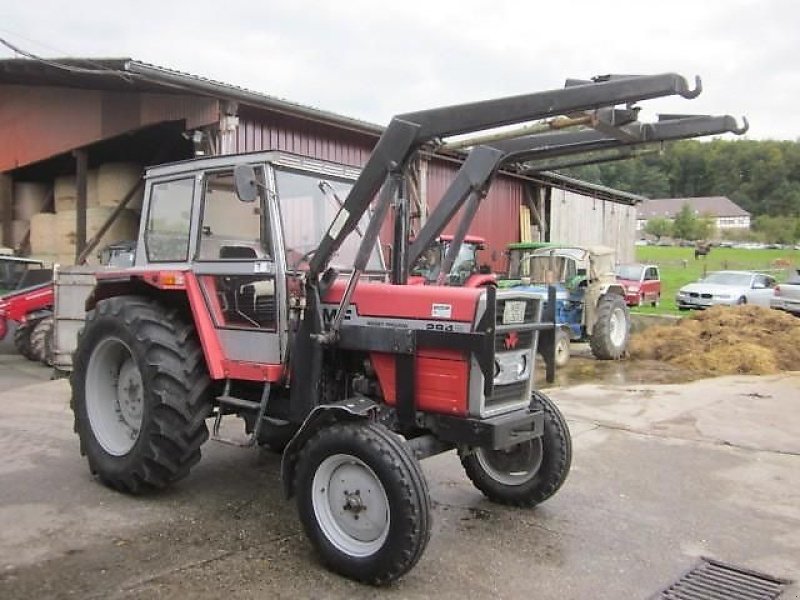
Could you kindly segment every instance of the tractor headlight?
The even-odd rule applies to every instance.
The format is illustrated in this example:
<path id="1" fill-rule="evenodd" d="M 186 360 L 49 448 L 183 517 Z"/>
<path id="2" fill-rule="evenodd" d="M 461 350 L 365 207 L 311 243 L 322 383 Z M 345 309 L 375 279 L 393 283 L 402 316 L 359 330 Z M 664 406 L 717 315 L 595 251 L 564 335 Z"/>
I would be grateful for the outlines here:
<path id="1" fill-rule="evenodd" d="M 499 353 L 496 355 L 494 385 L 502 385 L 517 382 L 525 379 L 530 376 L 529 354 L 529 350 L 524 351 Z"/>

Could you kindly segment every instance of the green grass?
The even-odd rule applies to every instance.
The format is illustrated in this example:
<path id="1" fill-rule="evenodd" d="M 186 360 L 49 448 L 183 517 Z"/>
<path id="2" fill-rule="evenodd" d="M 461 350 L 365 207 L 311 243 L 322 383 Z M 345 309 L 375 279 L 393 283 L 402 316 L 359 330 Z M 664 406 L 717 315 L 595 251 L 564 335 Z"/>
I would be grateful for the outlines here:
<path id="1" fill-rule="evenodd" d="M 775 268 L 774 261 L 778 259 L 787 259 L 793 264 L 793 268 L 800 268 L 800 251 L 792 250 L 766 249 L 762 250 L 714 247 L 708 256 L 694 260 L 694 249 L 689 247 L 636 246 L 636 258 L 638 262 L 659 265 L 662 284 L 661 304 L 657 307 L 645 306 L 631 309 L 635 312 L 662 314 L 682 314 L 676 307 L 675 296 L 679 288 L 704 276 L 705 273 L 718 270 L 754 270 L 767 272 L 781 281 L 787 276 L 788 272 L 785 268 Z"/>

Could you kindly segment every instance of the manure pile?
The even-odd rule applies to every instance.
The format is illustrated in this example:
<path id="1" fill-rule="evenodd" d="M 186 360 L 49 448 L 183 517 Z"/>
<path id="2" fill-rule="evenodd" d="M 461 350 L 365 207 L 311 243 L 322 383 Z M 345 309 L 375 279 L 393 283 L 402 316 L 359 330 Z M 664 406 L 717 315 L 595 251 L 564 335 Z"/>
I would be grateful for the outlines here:
<path id="1" fill-rule="evenodd" d="M 741 374 L 770 374 L 786 371 L 800 370 L 800 319 L 784 312 L 756 306 L 744 306 L 731 307 L 717 306 L 682 319 L 674 325 L 654 326 L 632 336 L 630 347 L 630 356 L 635 359 L 644 359 L 664 361 L 676 366 L 710 375 Z"/>

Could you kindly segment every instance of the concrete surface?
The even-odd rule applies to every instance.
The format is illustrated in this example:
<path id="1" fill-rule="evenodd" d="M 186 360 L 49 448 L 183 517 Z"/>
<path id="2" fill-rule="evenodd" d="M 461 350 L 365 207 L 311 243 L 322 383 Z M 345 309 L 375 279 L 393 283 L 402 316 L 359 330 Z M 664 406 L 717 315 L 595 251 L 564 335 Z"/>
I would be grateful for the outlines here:
<path id="1" fill-rule="evenodd" d="M 384 591 L 360 585 L 331 574 L 319 565 L 300 528 L 293 505 L 280 498 L 277 454 L 210 443 L 190 476 L 171 490 L 145 498 L 131 498 L 108 490 L 91 478 L 72 429 L 67 381 L 38 383 L 0 392 L 0 456 L 0 598 L 376 598 L 428 598 L 645 599 L 681 574 L 702 554 L 796 580 L 800 578 L 800 373 L 768 377 L 730 377 L 679 385 L 586 385 L 548 390 L 568 416 L 574 439 L 574 462 L 570 478 L 557 496 L 533 511 L 491 505 L 469 484 L 453 452 L 423 462 L 434 502 L 434 536 L 418 566 L 402 580 Z M 0 363 L 0 391 L 10 379 L 7 363 Z M 783 598 L 800 598 L 795 586 Z"/>

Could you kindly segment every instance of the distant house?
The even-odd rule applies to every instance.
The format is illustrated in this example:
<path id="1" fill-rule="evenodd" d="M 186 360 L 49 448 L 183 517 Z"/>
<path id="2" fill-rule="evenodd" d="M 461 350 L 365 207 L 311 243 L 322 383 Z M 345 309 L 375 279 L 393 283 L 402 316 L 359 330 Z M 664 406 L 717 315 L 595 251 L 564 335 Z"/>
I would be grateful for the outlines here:
<path id="1" fill-rule="evenodd" d="M 715 224 L 718 230 L 749 230 L 751 217 L 750 213 L 737 205 L 725 196 L 711 196 L 709 197 L 650 199 L 639 204 L 637 208 L 637 231 L 643 231 L 648 220 L 658 217 L 662 217 L 673 220 L 680 211 L 684 204 L 688 204 L 694 211 L 697 216 L 708 215 L 715 219 Z"/>

